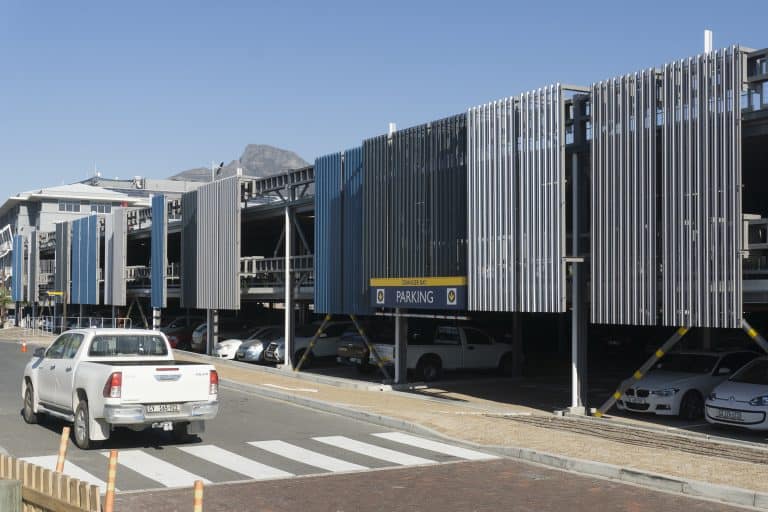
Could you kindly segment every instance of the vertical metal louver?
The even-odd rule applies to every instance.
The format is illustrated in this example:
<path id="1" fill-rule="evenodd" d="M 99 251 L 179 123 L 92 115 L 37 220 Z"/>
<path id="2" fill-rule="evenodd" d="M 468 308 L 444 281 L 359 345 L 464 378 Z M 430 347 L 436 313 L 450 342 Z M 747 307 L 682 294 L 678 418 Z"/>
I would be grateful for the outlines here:
<path id="1" fill-rule="evenodd" d="M 650 69 L 597 83 L 592 86 L 591 197 L 591 322 L 598 323 L 640 325 L 655 325 L 657 320 L 657 277 L 656 250 L 657 222 L 657 142 L 657 73 Z"/>
<path id="2" fill-rule="evenodd" d="M 343 264 L 342 278 L 343 300 L 343 313 L 361 315 L 370 313 L 368 287 L 362 261 L 363 251 L 363 233 L 365 229 L 362 216 L 363 208 L 363 170 L 364 164 L 362 146 L 344 152 L 343 167 L 343 252 L 342 258 Z"/>
<path id="3" fill-rule="evenodd" d="M 27 261 L 27 301 L 30 303 L 35 303 L 39 301 L 39 277 L 40 259 L 39 234 L 37 230 L 32 230 L 29 235 L 29 239 Z"/>
<path id="4" fill-rule="evenodd" d="M 151 237 L 151 308 L 165 308 L 167 304 L 167 244 L 168 222 L 166 199 L 164 195 L 152 196 L 151 208 L 152 212 Z"/>
<path id="5" fill-rule="evenodd" d="M 113 208 L 110 214 L 105 216 L 104 235 L 105 252 L 104 271 L 104 305 L 126 306 L 126 268 L 127 246 L 127 222 L 125 210 L 121 208 Z"/>
<path id="6" fill-rule="evenodd" d="M 55 231 L 56 236 L 55 257 L 55 264 L 54 285 L 55 291 L 60 291 L 65 293 L 69 299 L 69 285 L 71 277 L 71 226 L 69 222 L 61 222 L 56 224 Z"/>
<path id="7" fill-rule="evenodd" d="M 343 270 L 342 255 L 342 157 L 341 153 L 335 153 L 315 159 L 315 220 L 314 251 L 315 272 L 314 299 L 315 311 L 319 313 L 341 313 L 343 308 L 342 287 L 342 274 Z"/>
<path id="8" fill-rule="evenodd" d="M 231 177 L 203 185 L 196 190 L 196 278 L 196 307 L 202 309 L 230 309 L 235 310 L 240 308 L 240 236 L 241 230 L 240 187 L 239 177 Z"/>
<path id="9" fill-rule="evenodd" d="M 95 305 L 99 304 L 99 284 L 98 275 L 100 251 L 100 239 L 97 215 L 91 215 L 72 222 L 72 242 L 71 246 L 72 280 L 71 304 L 82 304 Z"/>
<path id="10" fill-rule="evenodd" d="M 197 290 L 196 285 L 198 264 L 197 259 L 197 191 L 192 191 L 183 194 L 181 200 L 182 221 L 181 232 L 181 251 L 180 274 L 181 288 L 180 303 L 183 308 L 197 308 Z"/>
<path id="11" fill-rule="evenodd" d="M 363 256 L 366 280 L 372 277 L 417 277 L 466 276 L 466 115 L 462 114 L 400 131 L 366 140 L 363 144 L 364 171 L 363 176 L 364 231 Z"/>
<path id="12" fill-rule="evenodd" d="M 467 116 L 467 199 L 468 233 L 468 309 L 476 311 L 497 311 L 512 312 L 518 310 L 518 273 L 517 160 L 517 98 L 507 98 L 470 109 Z"/>
<path id="13" fill-rule="evenodd" d="M 11 282 L 12 292 L 12 300 L 15 302 L 20 302 L 24 301 L 25 290 L 24 289 L 24 254 L 25 248 L 24 237 L 21 235 L 14 235 L 13 239 L 12 264 L 12 278 Z"/>
<path id="14" fill-rule="evenodd" d="M 565 166 L 564 105 L 562 88 L 557 84 L 520 95 L 520 132 L 518 201 L 520 210 L 519 223 L 520 251 L 520 312 L 565 312 Z"/>
<path id="15" fill-rule="evenodd" d="M 666 64 L 663 69 L 662 176 L 662 203 L 663 323 L 669 325 L 739 328 L 742 315 L 741 208 L 741 120 L 740 99 L 743 83 L 743 55 L 738 46 Z"/>

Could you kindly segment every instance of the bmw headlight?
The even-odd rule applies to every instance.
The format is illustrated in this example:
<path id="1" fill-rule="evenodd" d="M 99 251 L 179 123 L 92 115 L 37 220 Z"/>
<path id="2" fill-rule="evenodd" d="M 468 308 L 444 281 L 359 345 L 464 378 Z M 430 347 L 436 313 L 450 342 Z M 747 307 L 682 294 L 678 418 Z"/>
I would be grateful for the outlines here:
<path id="1" fill-rule="evenodd" d="M 755 406 L 768 406 L 768 395 L 764 395 L 753 398 L 749 402 L 749 404 Z"/>
<path id="2" fill-rule="evenodd" d="M 655 390 L 650 393 L 658 397 L 665 397 L 665 398 L 674 396 L 674 395 L 680 391 L 680 389 L 678 388 L 666 388 L 668 389 Z"/>

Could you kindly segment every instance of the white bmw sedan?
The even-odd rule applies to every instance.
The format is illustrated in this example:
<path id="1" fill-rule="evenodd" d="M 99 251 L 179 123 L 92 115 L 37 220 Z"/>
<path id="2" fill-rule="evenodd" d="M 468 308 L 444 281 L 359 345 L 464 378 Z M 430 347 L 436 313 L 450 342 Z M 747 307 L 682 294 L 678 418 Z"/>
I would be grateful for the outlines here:
<path id="1" fill-rule="evenodd" d="M 768 357 L 762 357 L 752 361 L 729 379 L 715 388 L 706 401 L 706 420 L 711 424 L 733 425 L 753 430 L 768 430 Z"/>
<path id="2" fill-rule="evenodd" d="M 691 420 L 703 417 L 705 400 L 716 386 L 724 381 L 747 363 L 757 357 L 758 353 L 747 351 L 725 352 L 702 352 L 686 351 L 666 355 L 638 382 L 628 389 L 617 403 L 619 410 L 677 416 Z"/>

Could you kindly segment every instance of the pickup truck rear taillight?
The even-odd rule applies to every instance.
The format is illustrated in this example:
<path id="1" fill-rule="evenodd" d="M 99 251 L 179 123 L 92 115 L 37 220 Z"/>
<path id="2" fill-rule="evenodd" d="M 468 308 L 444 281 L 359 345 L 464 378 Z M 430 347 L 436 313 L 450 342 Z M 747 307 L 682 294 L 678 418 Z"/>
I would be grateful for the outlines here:
<path id="1" fill-rule="evenodd" d="M 218 393 L 219 378 L 216 370 L 211 370 L 209 376 L 210 374 L 209 380 L 210 384 L 209 389 L 209 395 L 217 395 Z"/>
<path id="2" fill-rule="evenodd" d="M 113 372 L 109 377 L 106 382 L 103 392 L 103 396 L 106 398 L 121 398 L 122 376 L 122 372 Z"/>

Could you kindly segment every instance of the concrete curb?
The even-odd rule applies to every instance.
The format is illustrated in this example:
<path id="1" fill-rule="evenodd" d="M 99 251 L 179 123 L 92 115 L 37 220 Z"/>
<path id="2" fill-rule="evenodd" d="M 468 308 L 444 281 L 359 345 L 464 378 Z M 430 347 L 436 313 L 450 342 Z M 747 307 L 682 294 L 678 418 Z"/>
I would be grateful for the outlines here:
<path id="1" fill-rule="evenodd" d="M 222 386 L 272 399 L 284 401 L 317 410 L 412 433 L 437 437 L 448 441 L 494 452 L 499 455 L 587 476 L 619 481 L 659 491 L 684 495 L 690 497 L 718 501 L 723 503 L 768 510 L 768 494 L 755 491 L 666 475 L 599 462 L 569 457 L 520 447 L 483 445 L 450 437 L 434 430 L 408 421 L 279 391 L 264 388 L 260 386 L 222 379 Z"/>
<path id="2" fill-rule="evenodd" d="M 388 391 L 411 390 L 424 385 L 423 383 L 393 384 L 387 384 L 367 382 L 339 377 L 333 377 L 302 372 L 290 372 L 279 367 L 274 367 L 219 358 L 193 352 L 183 351 L 177 351 L 186 356 L 194 358 L 210 363 L 222 364 L 233 367 L 271 374 L 342 388 L 371 391 Z"/>

